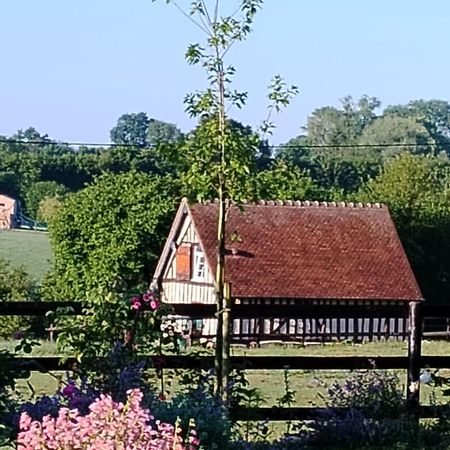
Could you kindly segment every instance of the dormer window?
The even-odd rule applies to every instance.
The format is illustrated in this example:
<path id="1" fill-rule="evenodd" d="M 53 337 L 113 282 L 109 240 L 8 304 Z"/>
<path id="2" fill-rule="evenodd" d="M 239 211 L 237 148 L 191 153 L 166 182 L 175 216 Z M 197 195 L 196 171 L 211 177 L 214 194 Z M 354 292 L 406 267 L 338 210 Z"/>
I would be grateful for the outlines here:
<path id="1" fill-rule="evenodd" d="M 204 280 L 205 278 L 205 261 L 204 254 L 200 247 L 196 245 L 194 252 L 193 259 L 193 263 L 192 280 Z"/>

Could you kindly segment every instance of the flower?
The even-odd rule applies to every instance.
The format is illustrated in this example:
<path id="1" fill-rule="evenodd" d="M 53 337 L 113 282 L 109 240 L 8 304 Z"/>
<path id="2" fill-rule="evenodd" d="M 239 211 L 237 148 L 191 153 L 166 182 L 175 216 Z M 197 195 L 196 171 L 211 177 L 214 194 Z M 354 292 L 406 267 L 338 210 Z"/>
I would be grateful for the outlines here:
<path id="1" fill-rule="evenodd" d="M 153 299 L 150 303 L 150 308 L 153 310 L 157 310 L 159 306 L 158 302 L 154 300 Z"/>
<path id="2" fill-rule="evenodd" d="M 57 417 L 45 416 L 41 421 L 33 420 L 25 411 L 20 418 L 20 430 L 17 440 L 17 450 L 28 450 L 37 448 L 54 449 L 72 449 L 87 450 L 95 448 L 102 449 L 114 449 L 119 441 L 123 450 L 133 450 L 139 448 L 150 450 L 172 449 L 183 450 L 197 450 L 196 436 L 191 428 L 189 443 L 185 447 L 180 436 L 181 430 L 178 424 L 174 426 L 154 419 L 148 410 L 141 406 L 143 395 L 139 389 L 132 389 L 127 392 L 128 396 L 126 404 L 114 401 L 109 395 L 101 395 L 90 405 L 88 415 L 82 416 L 76 409 L 60 408 Z"/>
<path id="3" fill-rule="evenodd" d="M 62 392 L 63 395 L 67 397 L 72 397 L 78 390 L 78 388 L 76 386 L 71 383 L 70 383 L 64 387 L 61 392 Z"/>
<path id="4" fill-rule="evenodd" d="M 140 301 L 140 297 L 138 296 L 134 296 L 131 298 L 131 302 L 132 304 L 136 303 L 139 303 Z"/>
<path id="5" fill-rule="evenodd" d="M 137 302 L 133 303 L 131 307 L 133 308 L 131 309 L 138 310 L 142 307 L 142 303 L 141 305 L 140 301 L 135 301 Z"/>
<path id="6" fill-rule="evenodd" d="M 147 291 L 147 292 L 143 294 L 143 298 L 144 302 L 148 302 L 154 298 L 153 292 L 149 291 Z"/>

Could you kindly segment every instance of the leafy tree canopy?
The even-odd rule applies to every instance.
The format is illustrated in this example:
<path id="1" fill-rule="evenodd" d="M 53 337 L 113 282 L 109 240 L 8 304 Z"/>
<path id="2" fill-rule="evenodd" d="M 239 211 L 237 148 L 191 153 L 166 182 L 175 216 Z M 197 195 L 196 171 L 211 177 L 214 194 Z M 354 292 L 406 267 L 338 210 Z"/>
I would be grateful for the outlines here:
<path id="1" fill-rule="evenodd" d="M 385 163 L 383 170 L 377 177 L 369 181 L 357 197 L 357 200 L 383 202 L 389 206 L 410 262 L 425 298 L 432 302 L 444 303 L 448 301 L 448 293 L 450 289 L 450 260 L 448 256 L 450 252 L 450 199 L 448 185 L 448 177 L 449 167 L 448 162 L 405 153 L 392 160 Z"/>
<path id="2" fill-rule="evenodd" d="M 146 113 L 141 112 L 139 113 L 123 114 L 118 120 L 116 125 L 111 129 L 110 133 L 111 141 L 116 144 L 121 144 L 137 146 L 147 146 L 147 134 L 149 123 L 149 119 Z"/>
<path id="3" fill-rule="evenodd" d="M 172 179 L 149 175 L 135 171 L 122 174 L 105 174 L 97 178 L 93 184 L 66 199 L 50 223 L 50 234 L 55 256 L 55 277 L 58 293 L 70 299 L 83 299 L 93 288 L 103 288 L 107 291 L 128 288 L 148 282 L 166 237 L 171 216 L 177 202 L 177 187 Z"/>
<path id="4" fill-rule="evenodd" d="M 383 158 L 388 158 L 405 151 L 405 150 L 413 154 L 429 155 L 434 153 L 435 149 L 434 141 L 431 135 L 425 126 L 413 117 L 403 117 L 390 114 L 378 119 L 365 128 L 360 140 L 360 144 L 370 146 L 381 145 L 375 149 Z"/>

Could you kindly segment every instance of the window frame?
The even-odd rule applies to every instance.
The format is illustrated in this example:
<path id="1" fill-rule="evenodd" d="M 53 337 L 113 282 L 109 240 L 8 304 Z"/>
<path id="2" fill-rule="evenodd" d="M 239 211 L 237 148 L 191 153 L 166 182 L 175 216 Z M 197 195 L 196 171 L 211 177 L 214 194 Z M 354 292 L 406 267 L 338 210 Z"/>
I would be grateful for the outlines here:
<path id="1" fill-rule="evenodd" d="M 195 245 L 193 249 L 192 256 L 192 268 L 191 281 L 206 281 L 206 264 L 205 255 L 202 249 L 199 245 Z"/>

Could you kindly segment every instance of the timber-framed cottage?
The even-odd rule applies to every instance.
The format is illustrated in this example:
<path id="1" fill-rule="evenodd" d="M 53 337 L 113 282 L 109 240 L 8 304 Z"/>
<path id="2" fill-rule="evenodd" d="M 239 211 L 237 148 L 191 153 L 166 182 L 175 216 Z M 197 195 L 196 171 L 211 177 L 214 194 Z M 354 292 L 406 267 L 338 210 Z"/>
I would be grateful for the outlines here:
<path id="1" fill-rule="evenodd" d="M 370 334 L 403 336 L 407 331 L 404 320 L 385 318 L 371 319 L 371 323 L 355 319 L 335 318 L 300 320 L 283 317 L 283 305 L 295 304 L 322 305 L 348 305 L 397 306 L 423 299 L 387 207 L 379 204 L 284 201 L 262 201 L 241 206 L 232 206 L 227 215 L 225 278 L 231 285 L 232 303 L 255 304 L 255 318 L 234 320 L 232 334 L 243 339 L 315 339 L 318 335 L 342 338 L 350 336 L 362 339 L 374 337 Z M 178 210 L 155 272 L 153 281 L 161 291 L 163 301 L 170 303 L 215 303 L 214 277 L 217 251 L 217 203 L 190 204 L 184 199 Z M 259 319 L 257 315 L 258 303 L 274 305 L 274 318 Z M 214 318 L 201 323 L 203 335 L 214 335 Z"/>

